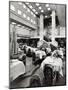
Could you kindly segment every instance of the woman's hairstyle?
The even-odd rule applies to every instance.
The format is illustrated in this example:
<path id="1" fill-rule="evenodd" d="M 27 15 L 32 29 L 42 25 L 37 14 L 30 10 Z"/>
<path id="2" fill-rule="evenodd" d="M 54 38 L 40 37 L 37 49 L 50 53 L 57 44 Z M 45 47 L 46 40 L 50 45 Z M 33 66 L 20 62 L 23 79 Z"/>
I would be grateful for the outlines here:
<path id="1" fill-rule="evenodd" d="M 40 87 L 41 86 L 40 79 L 38 75 L 35 75 L 31 77 L 30 82 L 30 87 Z"/>

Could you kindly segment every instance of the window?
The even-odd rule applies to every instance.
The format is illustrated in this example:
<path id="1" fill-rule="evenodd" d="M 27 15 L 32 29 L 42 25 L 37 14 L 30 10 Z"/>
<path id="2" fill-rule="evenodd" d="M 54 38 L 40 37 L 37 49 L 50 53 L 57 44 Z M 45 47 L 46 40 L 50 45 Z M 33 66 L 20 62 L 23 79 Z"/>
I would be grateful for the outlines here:
<path id="1" fill-rule="evenodd" d="M 23 14 L 23 17 L 26 18 L 26 14 Z"/>
<path id="2" fill-rule="evenodd" d="M 30 20 L 30 17 L 27 17 L 27 20 Z"/>
<path id="3" fill-rule="evenodd" d="M 18 10 L 18 14 L 21 15 L 22 11 L 21 13 L 21 10 Z"/>
<path id="4" fill-rule="evenodd" d="M 33 23 L 36 24 L 35 20 Z"/>
<path id="5" fill-rule="evenodd" d="M 33 15 L 33 12 L 30 13 Z"/>
<path id="6" fill-rule="evenodd" d="M 30 9 L 28 7 L 27 11 L 30 12 Z"/>
<path id="7" fill-rule="evenodd" d="M 35 16 L 37 15 L 33 14 L 34 17 L 37 17 Z"/>
<path id="8" fill-rule="evenodd" d="M 15 8 L 12 4 L 10 7 L 11 10 L 15 11 Z"/>
<path id="9" fill-rule="evenodd" d="M 23 8 L 26 8 L 25 4 L 23 4 Z"/>
<path id="10" fill-rule="evenodd" d="M 32 18 L 31 21 L 32 22 L 33 22 Z"/>
<path id="11" fill-rule="evenodd" d="M 34 12 L 37 10 L 33 9 Z"/>

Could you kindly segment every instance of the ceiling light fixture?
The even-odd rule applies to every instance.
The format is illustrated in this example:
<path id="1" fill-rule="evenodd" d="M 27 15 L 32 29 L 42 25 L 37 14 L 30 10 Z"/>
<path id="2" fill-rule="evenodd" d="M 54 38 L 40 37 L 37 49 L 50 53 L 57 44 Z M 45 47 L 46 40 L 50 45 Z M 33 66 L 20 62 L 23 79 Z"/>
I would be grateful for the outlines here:
<path id="1" fill-rule="evenodd" d="M 37 14 L 38 14 L 38 12 L 34 12 Z"/>
<path id="2" fill-rule="evenodd" d="M 23 17 L 26 18 L 26 16 L 27 15 L 23 14 Z"/>
<path id="3" fill-rule="evenodd" d="M 47 16 L 44 17 L 47 18 Z"/>
<path id="4" fill-rule="evenodd" d="M 34 12 L 37 10 L 33 9 Z"/>
<path id="5" fill-rule="evenodd" d="M 42 9 L 40 6 L 39 9 Z"/>
<path id="6" fill-rule="evenodd" d="M 11 23 L 14 25 L 17 23 L 13 22 Z"/>
<path id="7" fill-rule="evenodd" d="M 16 26 L 21 27 L 21 25 L 19 24 Z"/>
<path id="8" fill-rule="evenodd" d="M 29 7 L 32 9 L 33 7 L 30 5 Z"/>
<path id="9" fill-rule="evenodd" d="M 10 7 L 11 10 L 15 11 L 15 8 L 12 4 Z"/>
<path id="10" fill-rule="evenodd" d="M 33 22 L 32 18 L 31 21 L 32 22 Z"/>
<path id="11" fill-rule="evenodd" d="M 36 6 L 39 6 L 39 3 L 36 3 Z"/>
<path id="12" fill-rule="evenodd" d="M 35 20 L 34 23 L 35 24 L 36 24 Z"/>
<path id="13" fill-rule="evenodd" d="M 41 12 L 44 12 L 42 9 Z"/>
<path id="14" fill-rule="evenodd" d="M 46 7 L 49 7 L 49 4 L 46 4 Z"/>
<path id="15" fill-rule="evenodd" d="M 47 9 L 50 10 L 50 8 Z"/>
<path id="16" fill-rule="evenodd" d="M 23 8 L 27 8 L 26 7 L 23 3 Z"/>
<path id="17" fill-rule="evenodd" d="M 35 13 L 34 16 L 35 17 L 36 17 Z"/>

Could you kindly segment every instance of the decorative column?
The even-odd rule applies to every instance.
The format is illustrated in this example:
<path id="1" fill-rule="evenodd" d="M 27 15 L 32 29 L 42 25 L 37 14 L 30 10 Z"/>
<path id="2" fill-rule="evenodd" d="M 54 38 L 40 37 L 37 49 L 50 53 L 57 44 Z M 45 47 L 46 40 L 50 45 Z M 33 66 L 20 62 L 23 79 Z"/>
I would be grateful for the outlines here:
<path id="1" fill-rule="evenodd" d="M 52 11 L 52 42 L 55 41 L 55 29 L 56 25 L 55 18 L 55 11 Z"/>
<path id="2" fill-rule="evenodd" d="M 9 35 L 10 39 L 9 38 L 10 42 L 10 55 L 14 54 L 13 53 L 13 26 L 14 25 L 10 24 L 10 31 Z"/>
<path id="3" fill-rule="evenodd" d="M 18 53 L 17 42 L 17 36 L 16 29 L 16 25 L 14 25 L 13 30 L 13 54 L 17 54 Z"/>
<path id="4" fill-rule="evenodd" d="M 58 45 L 59 44 L 55 41 L 55 37 L 56 25 L 55 12 L 56 11 L 52 11 L 52 44 L 57 47 Z"/>
<path id="5" fill-rule="evenodd" d="M 40 40 L 43 40 L 43 36 L 44 28 L 43 21 L 44 17 L 42 13 L 40 16 Z"/>

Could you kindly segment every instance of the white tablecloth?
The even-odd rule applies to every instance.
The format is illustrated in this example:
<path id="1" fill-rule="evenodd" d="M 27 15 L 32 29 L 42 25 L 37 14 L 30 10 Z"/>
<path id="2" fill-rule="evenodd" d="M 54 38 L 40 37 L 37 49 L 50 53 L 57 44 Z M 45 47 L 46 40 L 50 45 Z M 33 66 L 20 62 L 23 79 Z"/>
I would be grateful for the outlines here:
<path id="1" fill-rule="evenodd" d="M 55 71 L 57 71 L 63 76 L 62 68 L 63 62 L 62 64 L 62 60 L 63 59 L 59 58 L 48 57 L 42 62 L 41 67 L 43 71 L 44 67 L 45 64 L 49 64 L 55 67 L 52 69 Z"/>
<path id="2" fill-rule="evenodd" d="M 14 60 L 12 60 L 10 64 L 10 80 L 12 81 L 22 74 L 26 73 L 25 72 L 25 64 L 24 66 L 23 62 L 20 61 L 16 59 Z"/>

